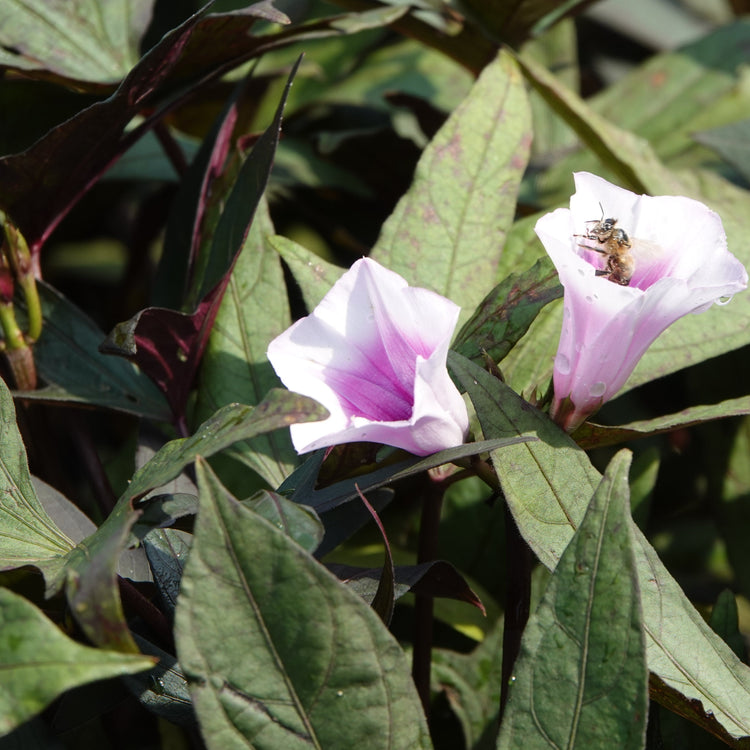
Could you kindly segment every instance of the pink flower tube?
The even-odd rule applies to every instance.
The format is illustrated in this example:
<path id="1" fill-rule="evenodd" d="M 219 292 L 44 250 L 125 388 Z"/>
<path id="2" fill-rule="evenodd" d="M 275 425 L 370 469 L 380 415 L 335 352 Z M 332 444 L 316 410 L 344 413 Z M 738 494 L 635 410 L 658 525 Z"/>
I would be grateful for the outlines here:
<path id="1" fill-rule="evenodd" d="M 465 403 L 449 376 L 446 367 L 447 351 L 461 309 L 451 301 L 426 289 L 410 287 L 401 276 L 364 257 L 340 278 L 311 314 L 300 320 L 270 343 L 267 357 L 286 388 L 313 398 L 330 410 L 328 420 L 291 425 L 291 438 L 298 453 L 347 442 L 371 441 L 401 448 L 421 456 L 462 444 L 469 426 Z"/>
<path id="2" fill-rule="evenodd" d="M 742 265 L 729 251 L 719 215 L 695 200 L 677 196 L 639 196 L 588 173 L 574 174 L 576 189 L 568 209 L 561 208 L 540 218 L 534 228 L 557 269 L 564 291 L 563 327 L 554 364 L 552 418 L 570 432 L 620 390 L 650 344 L 672 323 L 688 313 L 700 313 L 747 287 L 748 276 Z M 619 249 L 632 264 L 625 275 L 613 275 L 605 242 L 599 228 L 621 229 Z M 617 220 L 606 228 L 601 222 L 608 219 Z"/>

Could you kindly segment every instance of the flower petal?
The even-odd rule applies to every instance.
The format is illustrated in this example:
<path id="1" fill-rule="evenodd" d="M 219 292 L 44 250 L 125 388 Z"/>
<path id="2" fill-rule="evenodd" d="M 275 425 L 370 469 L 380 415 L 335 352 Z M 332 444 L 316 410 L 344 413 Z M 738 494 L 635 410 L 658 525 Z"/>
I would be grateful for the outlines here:
<path id="1" fill-rule="evenodd" d="M 747 288 L 747 272 L 727 249 L 726 238 L 718 215 L 699 202 L 680 196 L 639 196 L 587 173 L 576 173 L 576 193 L 571 197 L 570 209 L 559 209 L 541 218 L 534 227 L 556 267 L 565 290 L 563 324 L 554 369 L 554 400 L 550 414 L 570 431 L 621 389 L 642 355 L 658 335 L 684 314 L 701 312 L 723 298 Z M 593 224 L 605 218 L 615 219 L 628 236 L 635 269 L 627 287 L 596 273 L 606 265 L 604 246 L 587 237 Z"/>
<path id="2" fill-rule="evenodd" d="M 325 421 L 292 425 L 292 442 L 300 453 L 339 443 L 364 440 L 392 445 L 422 455 L 461 444 L 468 429 L 468 417 L 463 400 L 448 375 L 446 365 L 448 345 L 458 319 L 459 307 L 445 298 L 426 289 L 410 288 L 404 279 L 369 259 L 360 259 L 342 276 L 314 311 L 271 342 L 267 354 L 280 379 L 291 390 L 313 397 L 329 409 L 330 417 Z"/>

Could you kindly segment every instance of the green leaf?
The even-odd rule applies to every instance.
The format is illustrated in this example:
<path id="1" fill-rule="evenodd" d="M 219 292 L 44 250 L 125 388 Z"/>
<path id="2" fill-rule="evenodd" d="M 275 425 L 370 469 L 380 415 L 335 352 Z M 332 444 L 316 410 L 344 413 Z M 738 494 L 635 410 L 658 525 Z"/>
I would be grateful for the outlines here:
<path id="1" fill-rule="evenodd" d="M 73 542 L 58 529 L 36 496 L 29 472 L 24 445 L 16 423 L 15 411 L 12 398 L 4 382 L 0 379 L 0 490 L 0 569 L 6 570 L 32 564 L 44 572 L 45 577 L 54 576 L 60 566 L 61 557 L 73 548 Z"/>
<path id="2" fill-rule="evenodd" d="M 168 617 L 173 618 L 175 610 L 184 566 L 192 540 L 192 535 L 178 529 L 168 529 L 154 528 L 144 538 L 142 542 L 154 580 L 159 592 L 163 610 Z"/>
<path id="3" fill-rule="evenodd" d="M 703 146 L 696 145 L 696 133 L 737 121 L 747 116 L 749 100 L 744 78 L 745 47 L 750 36 L 750 25 L 746 19 L 738 19 L 678 49 L 656 55 L 590 100 L 592 107 L 621 126 L 647 139 L 661 159 L 674 168 L 719 166 Z"/>
<path id="4" fill-rule="evenodd" d="M 404 277 L 411 285 L 430 288 L 448 297 L 462 307 L 464 321 L 492 287 L 503 242 L 513 220 L 519 183 L 527 162 L 531 137 L 529 106 L 520 75 L 510 56 L 504 52 L 486 67 L 465 100 L 453 113 L 424 151 L 417 167 L 412 185 L 385 224 L 371 257 Z"/>
<path id="5" fill-rule="evenodd" d="M 264 490 L 241 502 L 245 506 L 285 533 L 300 546 L 311 554 L 317 549 L 324 535 L 324 527 L 314 510 L 307 506 L 296 503 L 277 493 Z"/>
<path id="6" fill-rule="evenodd" d="M 311 399 L 281 390 L 273 391 L 256 408 L 235 404 L 226 406 L 203 424 L 192 437 L 174 440 L 166 444 L 135 474 L 126 491 L 119 499 L 113 511 L 97 531 L 72 550 L 66 558 L 64 571 L 48 584 L 48 592 L 55 591 L 67 580 L 66 594 L 74 615 L 91 642 L 125 651 L 137 651 L 126 624 L 117 588 L 115 570 L 122 550 L 133 540 L 131 530 L 142 511 L 132 504 L 153 489 L 175 479 L 198 455 L 208 457 L 237 441 L 285 426 L 291 422 L 322 417 L 325 409 Z"/>
<path id="7" fill-rule="evenodd" d="M 155 421 L 169 421 L 171 414 L 165 399 L 150 379 L 127 361 L 101 353 L 98 348 L 106 336 L 89 317 L 49 285 L 37 281 L 45 321 L 42 335 L 34 347 L 34 357 L 38 372 L 47 385 L 39 390 L 18 392 L 23 398 L 51 401 L 71 402 L 113 409 L 146 417 Z"/>
<path id="8" fill-rule="evenodd" d="M 75 544 L 91 534 L 96 530 L 96 526 L 80 508 L 56 489 L 32 474 L 31 481 L 36 497 L 40 505 L 49 516 L 57 529 Z"/>
<path id="9" fill-rule="evenodd" d="M 553 569 L 584 515 L 587 501 L 598 484 L 599 476 L 584 453 L 545 416 L 523 401 L 506 386 L 472 363 L 453 354 L 451 368 L 474 402 L 485 437 L 534 432 L 540 440 L 493 451 L 492 457 L 503 491 L 521 533 L 546 567 Z M 750 671 L 709 627 L 661 562 L 657 554 L 639 530 L 632 524 L 635 542 L 634 551 L 641 594 L 648 666 L 652 674 L 652 695 L 718 736 L 731 738 L 750 737 Z"/>
<path id="10" fill-rule="evenodd" d="M 502 682 L 502 646 L 503 620 L 500 619 L 477 647 L 469 655 L 446 649 L 436 649 L 433 653 L 432 676 L 433 688 L 443 691 L 450 706 L 461 723 L 467 748 L 474 750 L 485 750 L 495 746 L 494 735 L 497 731 L 497 718 Z"/>
<path id="11" fill-rule="evenodd" d="M 556 24 L 539 36 L 532 37 L 523 46 L 521 51 L 524 56 L 529 56 L 538 62 L 574 91 L 578 91 L 580 86 L 580 69 L 578 61 L 578 38 L 575 22 L 571 19 Z M 530 93 L 530 101 L 534 134 L 531 153 L 531 164 L 548 164 L 552 155 L 555 162 L 542 178 L 545 185 L 550 171 L 554 170 L 560 160 L 560 156 L 577 148 L 580 144 L 569 126 L 560 119 L 533 89 Z M 524 183 L 519 201 L 525 202 L 523 192 L 529 188 L 528 178 Z M 536 178 L 532 178 L 532 190 L 538 190 Z"/>
<path id="12" fill-rule="evenodd" d="M 728 447 L 721 453 L 728 456 L 727 464 L 720 479 L 722 484 L 721 502 L 718 508 L 718 521 L 729 559 L 734 571 L 739 590 L 746 598 L 750 593 L 750 559 L 748 555 L 747 538 L 745 531 L 750 523 L 750 417 L 740 421 Z"/>
<path id="13" fill-rule="evenodd" d="M 139 498 L 153 488 L 161 486 L 175 478 L 182 470 L 198 456 L 208 457 L 227 448 L 236 442 L 298 422 L 317 421 L 327 416 L 326 409 L 310 398 L 281 389 L 272 389 L 258 406 L 250 406 L 234 403 L 223 407 L 201 425 L 191 437 L 173 440 L 163 446 L 134 476 L 126 494 L 132 498 Z"/>
<path id="14" fill-rule="evenodd" d="M 561 297 L 563 292 L 557 273 L 549 258 L 542 258 L 531 268 L 525 272 L 508 276 L 487 295 L 470 319 L 457 334 L 453 347 L 456 352 L 478 363 L 482 363 L 484 351 L 494 363 L 500 362 L 517 342 L 527 331 L 541 309 L 550 302 Z"/>
<path id="15" fill-rule="evenodd" d="M 497 747 L 501 750 L 561 747 L 611 747 L 639 750 L 644 746 L 648 703 L 648 682 L 637 573 L 632 549 L 633 542 L 630 530 L 628 479 L 630 453 L 623 451 L 614 457 L 590 503 L 583 520 L 559 560 L 537 611 L 531 616 L 524 631 Z"/>
<path id="16" fill-rule="evenodd" d="M 143 671 L 151 668 L 155 662 L 151 658 L 110 652 L 81 645 L 69 638 L 37 608 L 22 597 L 4 588 L 0 588 L 0 667 L 3 677 L 0 687 L 0 735 L 4 735 L 41 711 L 53 700 L 70 688 L 97 680 Z"/>
<path id="17" fill-rule="evenodd" d="M 134 637 L 143 653 L 158 658 L 158 664 L 148 672 L 126 677 L 124 681 L 139 700 L 149 711 L 165 718 L 173 724 L 195 727 L 196 721 L 187 681 L 175 657 L 135 634 Z"/>
<path id="18" fill-rule="evenodd" d="M 445 112 L 452 112 L 465 97 L 474 81 L 474 76 L 453 59 L 412 39 L 396 39 L 382 46 L 382 30 L 352 34 L 352 22 L 387 20 L 393 24 L 395 14 L 406 6 L 388 7 L 383 5 L 361 14 L 353 13 L 330 19 L 330 26 L 340 32 L 332 38 L 309 40 L 305 47 L 305 61 L 290 95 L 288 109 L 295 112 L 324 103 L 357 107 L 382 113 L 395 108 L 387 99 L 393 92 L 422 99 Z M 260 66 L 261 72 L 286 69 L 293 61 L 292 50 L 282 50 L 264 56 Z M 341 123 L 329 123 L 321 130 L 323 136 L 341 133 Z M 268 116 L 268 105 L 274 94 L 269 94 L 259 116 Z"/>
<path id="19" fill-rule="evenodd" d="M 412 39 L 407 38 L 392 44 L 382 46 L 372 51 L 358 67 L 345 77 L 341 75 L 341 60 L 337 60 L 338 66 L 331 66 L 331 76 L 334 80 L 317 92 L 317 97 L 312 99 L 309 92 L 307 101 L 319 102 L 322 97 L 337 102 L 346 102 L 382 109 L 387 102 L 388 95 L 394 92 L 423 99 L 443 111 L 450 112 L 460 105 L 474 82 L 474 77 L 454 60 Z"/>
<path id="20" fill-rule="evenodd" d="M 510 445 L 490 454 L 505 498 L 522 533 L 536 555 L 547 568 L 553 569 L 585 510 L 587 500 L 591 497 L 599 484 L 600 476 L 583 451 L 546 416 L 524 401 L 507 386 L 482 369 L 457 355 L 449 353 L 449 366 L 459 382 L 467 391 L 473 403 L 485 437 L 524 436 L 535 435 L 539 440 Z"/>
<path id="21" fill-rule="evenodd" d="M 236 502 L 217 481 L 203 461 L 198 463 L 200 509 L 195 530 L 195 539 L 185 571 L 176 617 L 176 636 L 179 659 L 189 679 L 202 734 L 209 748 L 271 750 L 282 748 L 430 748 L 429 736 L 403 651 L 380 622 L 376 614 L 282 532 Z"/>
<path id="22" fill-rule="evenodd" d="M 718 403 L 687 408 L 677 413 L 617 426 L 608 426 L 585 422 L 573 435 L 576 442 L 585 449 L 619 444 L 630 440 L 668 432 L 678 428 L 686 428 L 709 421 L 723 418 L 750 414 L 750 396 L 744 396 Z"/>
<path id="23" fill-rule="evenodd" d="M 527 56 L 516 58 L 525 77 L 547 103 L 578 135 L 586 146 L 595 154 L 604 166 L 612 171 L 625 187 L 638 193 L 661 193 L 680 194 L 670 188 L 679 182 L 660 162 L 646 141 L 633 134 L 614 125 L 596 111 L 576 93 L 564 85 L 541 65 Z"/>
<path id="24" fill-rule="evenodd" d="M 714 633 L 663 565 L 656 552 L 639 530 L 633 526 L 636 542 L 635 553 L 640 582 L 648 666 L 652 673 L 651 694 L 659 702 L 684 716 L 726 742 L 750 736 L 750 669 L 740 661 L 723 640 Z"/>
<path id="25" fill-rule="evenodd" d="M 307 462 L 279 488 L 279 492 L 290 493 L 295 501 L 312 507 L 319 513 L 323 513 L 359 496 L 357 491 L 366 492 L 411 476 L 419 474 L 430 469 L 459 459 L 523 442 L 536 440 L 535 436 L 521 436 L 513 434 L 492 440 L 469 443 L 444 450 L 426 457 L 414 457 L 398 462 L 386 461 L 384 466 L 379 464 L 375 470 L 339 481 L 321 489 L 315 489 L 317 474 L 322 454 L 318 453 L 318 460 L 312 459 L 308 468 Z"/>
<path id="26" fill-rule="evenodd" d="M 521 0 L 510 2 L 506 0 L 468 0 L 466 6 L 476 18 L 485 33 L 514 47 L 531 35 L 535 35 L 550 27 L 586 0 L 577 0 Z"/>
<path id="27" fill-rule="evenodd" d="M 278 254 L 269 246 L 268 237 L 273 234 L 273 228 L 266 204 L 262 201 L 256 213 L 249 233 L 233 269 L 202 360 L 195 421 L 203 421 L 220 407 L 233 402 L 257 403 L 270 389 L 281 385 L 266 357 L 267 344 L 291 324 L 282 269 Z M 285 431 L 233 445 L 227 452 L 260 475 L 270 486 L 277 487 L 298 463 L 297 455 L 292 446 L 289 434 Z"/>
<path id="28" fill-rule="evenodd" d="M 153 0 L 120 0 L 102 5 L 98 0 L 5 0 L 0 6 L 0 65 L 25 71 L 40 70 L 75 80 L 103 83 L 114 83 L 125 77 L 138 60 L 140 39 L 151 19 Z"/>
<path id="29" fill-rule="evenodd" d="M 552 366 L 560 334 L 562 318 L 562 300 L 555 300 L 539 310 L 527 332 L 513 347 L 503 361 L 502 371 L 506 382 L 518 392 L 527 392 L 532 386 L 545 390 L 552 375 Z M 500 261 L 498 272 L 500 279 L 526 270 L 530 262 L 548 258 L 534 230 L 535 223 L 542 213 L 517 220 L 509 231 Z"/>
<path id="30" fill-rule="evenodd" d="M 306 248 L 285 237 L 277 235 L 268 239 L 270 246 L 274 248 L 289 267 L 300 289 L 308 311 L 312 311 L 346 270 L 334 264 L 328 262 Z"/>
<path id="31" fill-rule="evenodd" d="M 742 121 L 694 134 L 695 140 L 713 149 L 722 156 L 725 161 L 736 169 L 746 180 L 750 180 L 750 118 Z"/>
<path id="32" fill-rule="evenodd" d="M 210 248 L 205 246 L 198 257 L 186 307 L 192 309 L 221 282 L 232 266 L 233 261 L 244 246 L 256 209 L 262 199 L 273 164 L 274 156 L 280 136 L 282 117 L 287 97 L 301 60 L 301 55 L 292 67 L 281 96 L 272 122 L 255 143 L 250 153 L 240 167 L 228 193 L 222 203 L 222 210 L 210 240 Z"/>
<path id="33" fill-rule="evenodd" d="M 744 77 L 745 49 L 750 33 L 750 25 L 746 18 L 726 25 L 682 48 L 655 55 L 586 102 L 594 113 L 646 140 L 659 158 L 668 166 L 675 169 L 696 168 L 725 171 L 724 165 L 704 146 L 696 142 L 703 140 L 696 133 L 744 119 L 748 111 L 748 93 Z M 537 182 L 548 201 L 557 202 L 565 199 L 570 181 L 570 172 L 582 170 L 601 173 L 601 164 L 594 153 L 585 150 L 585 139 L 583 148 L 560 160 Z"/>
<path id="34" fill-rule="evenodd" d="M 732 649 L 739 659 L 746 661 L 747 651 L 744 637 L 739 627 L 739 619 L 737 603 L 734 593 L 728 589 L 724 589 L 719 595 L 711 611 L 710 624 L 712 628 Z"/>

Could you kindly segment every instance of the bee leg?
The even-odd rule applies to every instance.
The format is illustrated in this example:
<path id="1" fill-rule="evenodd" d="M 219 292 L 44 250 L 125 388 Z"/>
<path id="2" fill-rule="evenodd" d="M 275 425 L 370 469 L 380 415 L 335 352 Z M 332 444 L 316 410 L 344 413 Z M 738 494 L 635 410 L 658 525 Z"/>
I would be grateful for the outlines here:
<path id="1" fill-rule="evenodd" d="M 578 246 L 584 249 L 597 252 L 604 255 L 610 254 L 606 249 L 598 247 L 594 247 L 580 243 L 579 242 Z M 586 238 L 589 239 L 594 239 L 592 238 Z"/>

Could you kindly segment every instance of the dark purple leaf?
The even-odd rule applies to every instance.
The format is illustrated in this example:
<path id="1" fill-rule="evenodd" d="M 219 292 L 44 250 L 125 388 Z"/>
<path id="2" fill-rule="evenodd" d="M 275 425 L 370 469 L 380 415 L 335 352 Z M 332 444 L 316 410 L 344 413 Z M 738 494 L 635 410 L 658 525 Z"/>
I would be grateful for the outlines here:
<path id="1" fill-rule="evenodd" d="M 0 158 L 0 204 L 21 230 L 37 263 L 39 250 L 49 235 L 70 209 L 118 156 L 122 149 L 123 130 L 145 104 L 147 100 L 164 81 L 184 50 L 199 16 L 195 15 L 169 34 L 140 61 L 111 97 L 87 108 L 50 132 L 24 152 Z"/>
<path id="2" fill-rule="evenodd" d="M 162 308 L 149 308 L 140 312 L 130 320 L 118 325 L 103 346 L 103 351 L 125 357 L 137 364 L 164 393 L 172 409 L 176 423 L 184 428 L 185 409 L 189 393 L 235 261 L 241 249 L 269 177 L 280 132 L 283 110 L 291 84 L 299 64 L 299 59 L 291 72 L 272 123 L 259 139 L 242 166 L 227 198 L 210 246 L 210 252 L 198 258 L 199 268 L 193 268 L 193 289 L 199 300 L 193 314 L 188 314 Z M 201 186 L 200 194 L 204 195 L 211 190 L 211 178 L 226 152 L 227 145 L 226 130 L 223 126 L 217 129 L 217 140 L 207 165 L 207 176 Z M 227 111 L 223 124 L 232 122 L 232 108 Z"/>
<path id="3" fill-rule="evenodd" d="M 163 396 L 149 379 L 126 362 L 102 355 L 98 349 L 105 335 L 94 321 L 53 288 L 40 281 L 37 285 L 45 323 L 42 336 L 34 347 L 34 360 L 38 372 L 46 384 L 43 388 L 32 391 L 16 391 L 14 396 L 41 401 L 79 403 L 137 414 L 155 421 L 169 421 L 170 409 Z M 21 300 L 18 307 L 25 311 L 25 304 Z"/>
<path id="4" fill-rule="evenodd" d="M 313 507 L 319 514 L 326 513 L 357 497 L 356 484 L 363 492 L 384 486 L 439 466 L 482 453 L 523 442 L 536 441 L 534 436 L 514 436 L 470 443 L 444 450 L 426 457 L 418 457 L 410 456 L 400 461 L 394 460 L 392 456 L 382 465 L 367 474 L 351 477 L 320 489 L 316 489 L 317 473 L 320 467 L 320 455 L 316 453 L 296 471 L 277 490 L 283 494 L 294 493 L 290 496 L 296 502 Z"/>
<path id="5" fill-rule="evenodd" d="M 242 87 L 237 87 L 235 94 L 230 100 L 209 134 L 204 140 L 199 151 L 183 178 L 178 192 L 171 207 L 166 229 L 163 250 L 155 280 L 153 298 L 156 306 L 181 309 L 185 303 L 192 266 L 197 255 L 205 232 L 205 213 L 218 176 L 222 173 L 230 149 L 231 139 L 237 119 L 237 100 Z"/>
<path id="6" fill-rule="evenodd" d="M 390 624 L 393 614 L 395 599 L 395 580 L 393 560 L 389 543 L 385 529 L 376 511 L 357 486 L 357 491 L 359 496 L 378 528 L 382 537 L 384 546 L 384 562 L 383 567 L 378 577 L 378 585 L 372 600 L 371 605 L 378 614 L 386 626 Z"/>
<path id="7" fill-rule="evenodd" d="M 440 560 L 409 566 L 396 566 L 394 570 L 395 578 L 395 597 L 399 598 L 409 592 L 434 597 L 449 598 L 470 603 L 486 614 L 483 604 L 461 575 L 450 563 Z M 370 604 L 374 598 L 380 581 L 380 568 L 365 568 L 340 564 L 327 564 L 328 569 L 352 588 Z"/>
<path id="8" fill-rule="evenodd" d="M 183 416 L 187 399 L 229 276 L 207 296 L 192 315 L 162 308 L 146 308 L 128 321 L 118 324 L 100 348 L 101 352 L 122 356 L 136 363 L 153 381 L 165 395 L 175 417 L 178 421 Z"/>
<path id="9" fill-rule="evenodd" d="M 271 124 L 259 138 L 241 168 L 224 203 L 224 209 L 221 214 L 210 242 L 210 248 L 204 247 L 192 268 L 191 290 L 187 301 L 188 305 L 201 299 L 217 285 L 228 283 L 227 275 L 241 249 L 249 231 L 255 212 L 268 182 L 280 136 L 283 112 L 291 86 L 302 59 L 301 55 L 292 68 Z"/>
<path id="10" fill-rule="evenodd" d="M 168 34 L 143 57 L 110 97 L 89 107 L 51 131 L 24 152 L 0 158 L 0 205 L 21 229 L 37 262 L 39 250 L 49 235 L 71 208 L 111 164 L 171 106 L 180 95 L 189 94 L 199 82 L 189 80 L 200 74 L 203 82 L 242 62 L 256 53 L 262 38 L 249 36 L 250 27 L 260 18 L 282 22 L 288 19 L 264 2 L 241 11 L 204 17 L 200 11 Z M 155 93 L 164 94 L 168 88 L 172 93 L 172 100 L 133 133 L 123 136 L 124 129 L 134 116 L 154 105 Z M 174 90 L 179 82 L 184 87 L 180 93 Z"/>

